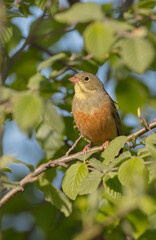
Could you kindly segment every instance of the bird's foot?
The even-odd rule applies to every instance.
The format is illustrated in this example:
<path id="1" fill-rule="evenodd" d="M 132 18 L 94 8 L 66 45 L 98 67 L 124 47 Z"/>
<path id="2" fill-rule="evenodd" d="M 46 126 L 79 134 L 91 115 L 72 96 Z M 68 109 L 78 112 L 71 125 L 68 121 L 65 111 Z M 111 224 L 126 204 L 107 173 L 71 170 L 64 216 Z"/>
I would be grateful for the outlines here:
<path id="1" fill-rule="evenodd" d="M 83 150 L 83 154 L 85 154 L 89 152 L 90 150 L 89 146 L 90 148 L 91 144 L 91 141 L 89 144 L 85 146 Z"/>
<path id="2" fill-rule="evenodd" d="M 110 142 L 111 141 L 106 141 L 104 144 L 103 142 L 102 149 L 103 150 L 108 147 L 108 146 Z"/>

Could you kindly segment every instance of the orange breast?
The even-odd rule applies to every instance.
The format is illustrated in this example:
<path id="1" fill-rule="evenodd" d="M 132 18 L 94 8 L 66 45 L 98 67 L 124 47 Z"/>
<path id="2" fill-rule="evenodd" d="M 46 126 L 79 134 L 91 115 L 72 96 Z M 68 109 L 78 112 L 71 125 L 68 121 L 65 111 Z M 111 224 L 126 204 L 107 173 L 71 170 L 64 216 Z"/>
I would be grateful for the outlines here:
<path id="1" fill-rule="evenodd" d="M 106 141 L 109 140 L 109 141 L 116 137 L 117 135 L 117 130 L 115 122 L 111 113 L 109 109 L 111 108 L 107 108 L 102 106 L 95 111 L 91 114 L 87 113 L 84 113 L 80 111 L 77 111 L 73 112 L 74 116 L 74 119 L 78 128 L 82 135 L 92 142 L 96 144 L 102 144 Z"/>

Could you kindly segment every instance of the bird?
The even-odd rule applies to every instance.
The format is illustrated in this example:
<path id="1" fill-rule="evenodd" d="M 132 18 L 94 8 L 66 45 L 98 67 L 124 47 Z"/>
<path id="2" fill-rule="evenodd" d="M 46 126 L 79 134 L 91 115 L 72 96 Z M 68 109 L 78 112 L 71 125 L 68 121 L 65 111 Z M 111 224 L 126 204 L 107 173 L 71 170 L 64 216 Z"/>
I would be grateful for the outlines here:
<path id="1" fill-rule="evenodd" d="M 85 155 L 89 150 L 89 146 L 93 143 L 96 145 L 102 145 L 103 143 L 103 148 L 106 148 L 111 140 L 118 136 L 122 135 L 122 130 L 120 118 L 116 107 L 114 102 L 104 88 L 103 84 L 97 76 L 91 73 L 85 72 L 79 72 L 74 76 L 68 79 L 75 84 L 74 88 L 75 92 L 72 103 L 72 111 L 75 123 L 78 129 L 83 137 L 89 140 L 90 143 L 82 150 Z"/>

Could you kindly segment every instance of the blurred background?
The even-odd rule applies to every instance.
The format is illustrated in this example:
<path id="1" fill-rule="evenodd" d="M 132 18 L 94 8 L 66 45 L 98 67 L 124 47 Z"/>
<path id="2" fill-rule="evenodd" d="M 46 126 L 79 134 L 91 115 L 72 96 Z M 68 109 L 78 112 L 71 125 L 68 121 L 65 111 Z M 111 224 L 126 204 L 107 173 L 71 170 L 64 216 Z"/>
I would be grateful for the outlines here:
<path id="1" fill-rule="evenodd" d="M 3 45 L 1 52 L 5 59 L 0 60 L 3 74 L 1 85 L 6 88 L 1 94 L 0 100 L 6 96 L 10 98 L 23 91 L 34 92 L 38 89 L 41 97 L 48 102 L 45 109 L 49 109 L 51 102 L 53 111 L 48 115 L 53 124 L 58 123 L 45 143 L 49 129 L 42 125 L 42 121 L 33 123 L 33 126 L 21 125 L 21 120 L 15 108 L 8 104 L 4 106 L 6 110 L 4 119 L 2 139 L 2 154 L 32 165 L 36 168 L 39 163 L 63 156 L 79 135 L 74 129 L 73 118 L 71 112 L 71 105 L 74 91 L 72 83 L 68 82 L 68 78 L 77 71 L 87 71 L 96 74 L 104 84 L 106 90 L 113 99 L 118 102 L 123 129 L 123 134 L 127 135 L 141 128 L 137 114 L 137 108 L 141 107 L 142 116 L 148 123 L 156 118 L 156 89 L 155 56 L 151 54 L 151 58 L 145 68 L 137 71 L 131 64 L 127 64 L 127 60 L 119 54 L 112 53 L 101 60 L 93 57 L 85 37 L 84 32 L 88 24 L 87 20 L 73 22 L 64 17 L 54 17 L 75 5 L 76 0 L 67 0 L 52 1 L 6 1 L 0 2 L 2 9 L 5 4 L 4 26 L 8 30 L 2 37 Z M 36 239 L 40 240 L 49 239 L 73 239 L 77 240 L 96 239 L 128 239 L 117 225 L 113 234 L 109 235 L 110 228 L 104 237 L 100 230 L 100 225 L 93 223 L 96 217 L 96 223 L 101 222 L 100 214 L 95 215 L 97 204 L 96 193 L 91 195 L 87 198 L 83 196 L 79 197 L 73 204 L 73 213 L 67 218 L 52 205 L 44 200 L 44 195 L 34 184 L 29 184 L 23 193 L 10 200 L 2 210 L 1 219 L 1 239 Z M 138 27 L 140 35 L 152 42 L 150 50 L 154 52 L 156 40 L 155 7 L 155 1 L 149 1 L 149 5 L 142 1 L 123 1 L 97 0 L 93 1 L 102 8 L 106 21 L 115 20 L 126 25 L 113 25 L 116 30 L 115 34 L 118 38 L 113 49 L 120 48 L 120 39 L 128 34 L 129 24 L 133 28 Z M 17 182 L 30 172 L 27 165 L 13 163 L 10 159 L 9 170 L 5 174 L 8 180 Z M 18 58 L 14 58 L 14 65 L 10 60 L 22 47 L 30 33 L 33 27 L 48 6 L 50 6 L 43 18 L 29 44 L 23 49 Z M 53 169 L 48 171 L 47 178 L 53 181 L 54 186 L 60 188 L 64 171 L 61 167 L 57 170 Z M 45 61 L 54 55 L 64 53 L 64 56 L 58 56 L 58 60 L 52 60 L 50 64 Z M 87 142 L 83 139 L 74 151 L 80 151 Z M 145 48 L 145 55 L 141 56 L 142 61 L 146 61 L 147 54 Z M 126 7 L 125 2 L 131 5 Z M 81 16 L 81 11 L 76 14 Z M 56 119 L 52 118 L 56 114 Z M 80 2 L 89 2 L 85 0 Z"/>

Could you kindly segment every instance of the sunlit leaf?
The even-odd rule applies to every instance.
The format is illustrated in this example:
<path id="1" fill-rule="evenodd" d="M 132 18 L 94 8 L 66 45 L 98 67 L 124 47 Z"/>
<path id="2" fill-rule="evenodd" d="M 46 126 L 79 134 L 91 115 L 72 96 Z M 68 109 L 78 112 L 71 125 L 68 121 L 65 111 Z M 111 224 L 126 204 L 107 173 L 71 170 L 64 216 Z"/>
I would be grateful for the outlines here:
<path id="1" fill-rule="evenodd" d="M 84 34 L 84 38 L 85 46 L 88 52 L 92 54 L 96 59 L 100 61 L 104 61 L 106 57 L 106 53 L 109 53 L 110 48 L 113 42 L 113 35 L 112 31 L 105 23 L 99 22 L 96 22 L 92 23 L 85 29 Z"/>
<path id="2" fill-rule="evenodd" d="M 129 186 L 135 183 L 137 183 L 136 184 L 140 182 L 141 183 L 145 181 L 147 182 L 148 181 L 148 177 L 147 170 L 144 165 L 144 161 L 140 157 L 136 157 L 131 159 L 123 163 L 122 164 L 119 168 L 118 175 L 119 180 L 123 186 Z"/>
<path id="3" fill-rule="evenodd" d="M 44 61 L 41 63 L 40 64 L 38 67 L 38 71 L 40 71 L 45 68 L 52 66 L 52 65 L 54 62 L 64 58 L 66 55 L 65 53 L 60 53 L 58 54 L 57 54 Z"/>
<path id="4" fill-rule="evenodd" d="M 75 4 L 70 8 L 64 12 L 56 14 L 55 17 L 56 20 L 64 23 L 73 24 L 87 22 L 94 20 L 102 20 L 103 16 L 103 14 L 99 6 L 95 3 L 91 2 L 86 2 L 88 3 L 77 3 Z"/>
<path id="5" fill-rule="evenodd" d="M 140 38 L 132 38 L 130 39 L 124 39 L 122 43 L 121 52 L 121 54 L 127 66 L 133 71 L 139 74 L 144 73 L 147 68 L 149 67 L 153 60 L 155 55 L 154 49 L 150 42 L 148 40 Z"/>
<path id="6" fill-rule="evenodd" d="M 102 170 L 106 168 L 105 164 L 98 160 L 94 158 L 92 158 L 88 161 L 88 165 L 100 170 Z"/>
<path id="7" fill-rule="evenodd" d="M 79 190 L 78 191 L 80 195 L 91 193 L 95 191 L 98 187 L 100 183 L 101 179 L 101 178 L 103 174 L 98 171 L 93 171 L 89 173 L 88 173 L 82 181 L 79 187 Z"/>
<path id="8" fill-rule="evenodd" d="M 43 110 L 43 106 L 42 99 L 38 96 L 34 94 L 24 93 L 22 94 L 16 98 L 16 100 L 14 104 L 14 108 L 13 110 L 15 119 L 19 127 L 22 131 L 27 132 L 33 129 L 33 128 L 38 121 L 40 116 L 41 115 Z"/>
<path id="9" fill-rule="evenodd" d="M 121 153 L 118 157 L 113 160 L 114 161 L 110 163 L 109 166 L 110 169 L 114 167 L 116 167 L 120 165 L 121 163 L 127 159 L 131 158 L 131 154 L 130 151 L 126 151 L 126 152 Z"/>
<path id="10" fill-rule="evenodd" d="M 107 148 L 103 151 L 102 156 L 104 159 L 104 164 L 106 164 L 106 165 L 113 161 L 113 160 L 119 153 L 119 152 L 123 147 L 127 140 L 127 137 L 125 136 L 120 136 L 116 137 L 114 140 L 113 139 L 110 143 Z"/>
<path id="11" fill-rule="evenodd" d="M 50 125 L 46 123 L 42 123 L 39 127 L 36 132 L 36 139 L 39 144 L 45 152 L 48 159 L 52 157 L 57 150 L 61 147 L 63 142 L 63 138 L 62 134 L 57 133 Z"/>
<path id="12" fill-rule="evenodd" d="M 146 138 L 146 147 L 147 149 L 151 154 L 154 160 L 155 159 L 156 161 L 156 134 L 153 134 L 149 136 Z"/>
<path id="13" fill-rule="evenodd" d="M 12 163 L 17 164 L 21 164 L 29 168 L 30 171 L 33 171 L 34 169 L 33 165 L 27 163 L 19 160 L 9 155 L 3 155 L 0 159 L 0 169 L 3 168 L 1 169 L 8 167 L 8 165 Z"/>
<path id="14" fill-rule="evenodd" d="M 63 179 L 62 186 L 63 190 L 68 197 L 73 200 L 75 200 L 77 196 L 79 191 L 79 187 L 85 176 L 87 175 L 88 171 L 86 164 L 82 163 L 77 163 L 75 164 L 74 164 L 67 170 Z"/>
<path id="15" fill-rule="evenodd" d="M 44 119 L 46 123 L 50 126 L 57 132 L 60 134 L 62 134 L 64 130 L 64 124 L 62 116 L 59 114 L 54 105 L 54 104 L 51 103 L 53 102 L 48 102 L 45 104 L 44 115 Z"/>

